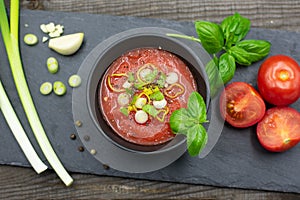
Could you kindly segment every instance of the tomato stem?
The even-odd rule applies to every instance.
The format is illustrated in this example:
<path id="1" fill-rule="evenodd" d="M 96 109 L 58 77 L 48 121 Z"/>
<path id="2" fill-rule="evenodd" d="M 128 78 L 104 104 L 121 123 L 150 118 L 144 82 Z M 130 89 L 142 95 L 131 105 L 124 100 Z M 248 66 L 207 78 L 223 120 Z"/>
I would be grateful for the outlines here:
<path id="1" fill-rule="evenodd" d="M 286 70 L 281 70 L 279 74 L 279 77 L 281 81 L 285 81 L 289 79 L 289 72 Z"/>

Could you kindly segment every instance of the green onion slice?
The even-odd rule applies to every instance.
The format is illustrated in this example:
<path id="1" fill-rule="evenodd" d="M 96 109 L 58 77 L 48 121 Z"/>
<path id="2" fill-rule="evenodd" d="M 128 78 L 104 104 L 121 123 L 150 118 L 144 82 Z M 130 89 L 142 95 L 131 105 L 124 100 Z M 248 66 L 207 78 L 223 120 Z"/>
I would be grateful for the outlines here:
<path id="1" fill-rule="evenodd" d="M 57 73 L 57 72 L 59 68 L 58 62 L 56 58 L 52 57 L 49 57 L 47 60 L 47 68 L 50 73 L 53 74 Z"/>
<path id="2" fill-rule="evenodd" d="M 71 76 L 70 76 L 68 80 L 69 85 L 74 88 L 75 87 L 79 87 L 81 83 L 81 77 L 79 75 L 75 74 Z"/>
<path id="3" fill-rule="evenodd" d="M 36 35 L 29 33 L 24 36 L 24 40 L 25 44 L 30 45 L 28 46 L 32 46 L 38 43 L 38 39 Z"/>
<path id="4" fill-rule="evenodd" d="M 52 92 L 52 88 L 53 88 L 51 83 L 49 82 L 43 82 L 45 83 L 41 84 L 40 89 L 40 93 L 44 95 L 47 95 L 51 93 Z"/>
<path id="5" fill-rule="evenodd" d="M 53 85 L 53 90 L 56 95 L 61 96 L 65 94 L 67 90 L 66 91 L 66 87 L 64 83 L 60 81 L 55 81 Z"/>

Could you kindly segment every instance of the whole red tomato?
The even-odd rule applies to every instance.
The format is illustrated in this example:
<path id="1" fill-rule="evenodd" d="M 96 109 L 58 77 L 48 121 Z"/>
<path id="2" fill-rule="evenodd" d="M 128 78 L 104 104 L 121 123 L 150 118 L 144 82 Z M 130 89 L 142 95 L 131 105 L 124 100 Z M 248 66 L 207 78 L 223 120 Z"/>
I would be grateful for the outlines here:
<path id="1" fill-rule="evenodd" d="M 300 139 L 300 113 L 296 110 L 292 108 L 288 107 L 273 107 L 275 108 L 268 109 L 263 119 L 258 123 L 257 128 L 257 134 L 259 141 L 264 148 L 270 151 L 275 152 L 282 152 L 287 150 L 293 147 L 299 143 Z"/>
<path id="2" fill-rule="evenodd" d="M 258 76 L 257 83 L 259 91 L 263 98 L 268 102 L 274 105 L 281 106 L 285 106 L 294 103 L 300 96 L 300 68 L 297 62 L 292 58 L 288 56 L 284 55 L 276 55 L 270 57 L 264 61 L 260 68 L 258 72 Z"/>

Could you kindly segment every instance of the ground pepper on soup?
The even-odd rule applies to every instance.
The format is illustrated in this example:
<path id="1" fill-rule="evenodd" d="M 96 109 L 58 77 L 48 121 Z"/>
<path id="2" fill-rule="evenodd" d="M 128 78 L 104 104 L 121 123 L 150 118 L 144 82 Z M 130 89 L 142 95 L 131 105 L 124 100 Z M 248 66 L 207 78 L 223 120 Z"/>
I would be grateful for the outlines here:
<path id="1" fill-rule="evenodd" d="M 115 60 L 109 67 L 102 80 L 99 95 L 99 101 L 103 116 L 106 121 L 110 126 L 119 136 L 128 141 L 136 144 L 145 145 L 155 145 L 164 143 L 170 140 L 176 135 L 172 133 L 169 124 L 169 118 L 172 112 L 182 107 L 186 107 L 189 95 L 193 91 L 197 90 L 194 78 L 187 65 L 177 56 L 167 51 L 155 48 L 139 48 L 128 52 Z"/>

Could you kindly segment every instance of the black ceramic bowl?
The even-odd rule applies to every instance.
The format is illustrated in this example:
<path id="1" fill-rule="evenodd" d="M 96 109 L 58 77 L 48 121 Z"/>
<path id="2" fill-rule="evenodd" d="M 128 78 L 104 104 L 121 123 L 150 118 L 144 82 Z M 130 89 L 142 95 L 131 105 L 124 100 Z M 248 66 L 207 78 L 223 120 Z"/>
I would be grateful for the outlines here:
<path id="1" fill-rule="evenodd" d="M 169 142 L 160 145 L 146 146 L 131 143 L 123 139 L 119 136 L 111 129 L 102 116 L 101 107 L 98 103 L 98 92 L 102 77 L 112 62 L 126 52 L 138 48 L 143 48 L 147 47 L 158 48 L 168 51 L 178 56 L 187 64 L 197 83 L 198 92 L 202 95 L 209 106 L 210 95 L 207 77 L 205 71 L 205 64 L 210 58 L 200 46 L 185 40 L 180 40 L 167 36 L 166 33 L 179 33 L 173 30 L 162 28 L 151 27 L 147 28 L 142 28 L 134 29 L 117 34 L 104 41 L 95 47 L 82 64 L 78 72 L 82 79 L 82 85 L 73 92 L 73 110 L 74 120 L 81 120 L 83 125 L 77 128 L 78 133 L 86 148 L 100 161 L 118 170 L 129 172 L 144 172 L 156 170 L 166 166 L 174 161 L 182 155 L 186 149 L 186 139 L 183 135 L 178 135 Z"/>

